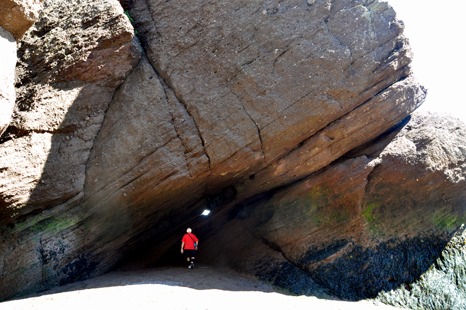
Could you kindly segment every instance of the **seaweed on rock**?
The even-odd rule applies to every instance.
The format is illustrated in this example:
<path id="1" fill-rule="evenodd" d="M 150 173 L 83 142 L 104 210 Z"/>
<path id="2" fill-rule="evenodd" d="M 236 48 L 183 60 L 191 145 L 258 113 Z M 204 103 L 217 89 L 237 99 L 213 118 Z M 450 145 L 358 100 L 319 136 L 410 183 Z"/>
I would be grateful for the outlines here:
<path id="1" fill-rule="evenodd" d="M 438 310 L 446 309 L 455 310 L 466 309 L 466 230 L 463 224 L 458 231 L 449 242 L 439 258 L 417 281 L 407 286 L 403 285 L 395 290 L 387 292 L 381 292 L 375 300 L 388 304 L 399 307 L 415 309 Z"/>

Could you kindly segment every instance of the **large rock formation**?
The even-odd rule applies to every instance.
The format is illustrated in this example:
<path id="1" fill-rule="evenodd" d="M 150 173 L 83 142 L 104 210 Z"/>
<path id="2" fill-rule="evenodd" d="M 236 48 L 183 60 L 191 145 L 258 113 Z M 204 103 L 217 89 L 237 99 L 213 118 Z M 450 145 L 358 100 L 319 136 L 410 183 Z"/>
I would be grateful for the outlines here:
<path id="1" fill-rule="evenodd" d="M 305 293 L 316 285 L 309 281 L 297 283 L 296 279 L 303 277 L 303 269 L 316 282 L 338 296 L 347 299 L 358 299 L 376 296 L 382 290 L 389 291 L 404 283 L 413 282 L 433 264 L 451 237 L 452 232 L 465 222 L 466 184 L 466 128 L 459 120 L 428 114 L 414 114 L 412 119 L 394 131 L 346 155 L 328 167 L 295 184 L 231 208 L 212 219 L 208 240 L 203 242 L 205 259 L 214 262 L 217 252 L 223 253 L 221 260 L 283 286 L 294 286 L 295 293 Z M 207 234 L 202 225 L 198 224 L 203 234 Z M 264 249 L 263 243 L 269 245 L 271 249 Z"/>
<path id="2" fill-rule="evenodd" d="M 198 228 L 206 245 L 224 242 L 222 255 L 206 255 L 216 262 L 223 262 L 286 286 L 297 283 L 296 291 L 327 290 L 342 297 L 355 298 L 351 285 L 360 280 L 369 280 L 357 298 L 373 295 L 376 291 L 414 276 L 401 274 L 413 265 L 411 261 L 400 264 L 399 271 L 377 282 L 374 275 L 362 275 L 358 269 L 367 260 L 368 268 L 379 266 L 371 251 L 409 248 L 415 238 L 426 238 L 432 245 L 422 254 L 432 260 L 459 220 L 446 221 L 452 207 L 462 216 L 462 207 L 450 201 L 437 219 L 449 223 L 425 236 L 420 222 L 401 233 L 395 204 L 383 208 L 387 185 L 405 175 L 393 165 L 383 165 L 398 156 L 381 152 L 394 134 L 359 150 L 410 115 L 425 100 L 425 90 L 416 83 L 410 69 L 412 55 L 394 11 L 387 4 L 372 0 L 300 1 L 177 1 L 133 0 L 127 18 L 117 1 L 46 0 L 41 18 L 19 44 L 18 97 L 13 124 L 4 136 L 0 151 L 0 205 L 3 242 L 0 246 L 0 299 L 103 273 L 132 258 L 133 253 L 148 254 L 150 264 L 168 253 L 188 224 Z M 354 276 L 344 278 L 342 286 L 333 285 L 347 254 L 358 258 L 346 267 Z M 215 215 L 210 226 L 197 217 L 205 207 L 213 208 Z M 140 61 L 130 22 L 134 25 L 145 51 Z M 461 189 L 464 171 L 456 171 L 452 160 L 449 172 Z M 436 176 L 429 166 L 420 166 L 427 176 Z M 437 187 L 446 188 L 453 182 L 444 178 Z M 381 217 L 392 217 L 387 226 L 381 225 Z M 413 196 L 411 205 L 422 209 Z M 434 194 L 428 203 L 434 202 L 441 194 Z M 450 197 L 461 197 L 456 191 Z"/>
<path id="3" fill-rule="evenodd" d="M 41 16 L 19 44 L 18 52 L 19 58 L 16 71 L 17 79 L 17 102 L 12 123 L 4 135 L 0 150 L 1 175 L 0 190 L 0 211 L 2 238 L 1 248 L 2 265 L 1 286 L 2 298 L 24 290 L 43 288 L 64 277 L 70 277 L 70 273 L 61 271 L 58 278 L 54 269 L 61 269 L 74 261 L 82 253 L 74 251 L 79 233 L 73 229 L 61 239 L 56 233 L 85 216 L 82 212 L 73 213 L 73 206 L 82 198 L 86 166 L 95 137 L 98 132 L 115 89 L 138 62 L 140 52 L 137 43 L 133 40 L 134 30 L 117 1 L 46 1 Z M 61 253 L 69 257 L 58 262 L 50 251 L 63 242 L 72 245 L 71 252 Z M 42 212 L 52 207 L 50 213 Z"/>

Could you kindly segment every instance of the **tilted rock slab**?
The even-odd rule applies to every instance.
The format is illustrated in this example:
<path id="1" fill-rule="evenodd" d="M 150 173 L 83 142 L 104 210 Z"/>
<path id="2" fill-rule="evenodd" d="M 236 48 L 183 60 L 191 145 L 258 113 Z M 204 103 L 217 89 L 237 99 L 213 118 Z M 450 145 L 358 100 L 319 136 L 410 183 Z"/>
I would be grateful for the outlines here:
<path id="1" fill-rule="evenodd" d="M 402 32 L 402 24 L 396 20 L 394 11 L 386 4 L 376 2 L 318 1 L 312 4 L 301 1 L 282 3 L 255 1 L 207 3 L 200 1 L 134 1 L 130 13 L 147 54 L 147 58 L 165 91 L 166 96 L 152 94 L 144 87 L 149 98 L 163 97 L 154 109 L 166 116 L 164 122 L 154 121 L 152 131 L 148 133 L 141 117 L 135 114 L 135 121 L 129 119 L 125 103 L 141 102 L 143 90 L 122 86 L 127 95 L 114 97 L 126 109 L 122 111 L 112 110 L 117 115 L 108 117 L 120 122 L 102 130 L 89 165 L 85 205 L 102 213 L 102 222 L 109 223 L 107 236 L 123 227 L 130 238 L 124 247 L 129 249 L 152 239 L 163 240 L 153 255 L 154 260 L 174 241 L 171 227 L 188 223 L 207 207 L 233 199 L 237 204 L 254 196 L 295 182 L 328 165 L 352 149 L 372 140 L 408 116 L 425 99 L 425 91 L 415 81 L 410 72 L 411 53 Z M 129 129 L 144 132 L 137 140 L 127 135 Z M 129 156 L 138 144 L 138 157 Z M 117 148 L 118 142 L 131 147 Z"/>
<path id="2" fill-rule="evenodd" d="M 204 207 L 234 206 L 302 179 L 327 166 L 349 151 L 370 141 L 401 121 L 419 106 L 425 98 L 425 90 L 416 83 L 410 71 L 411 53 L 392 8 L 377 1 L 218 1 L 133 1 L 130 14 L 146 53 L 134 71 L 125 76 L 138 58 L 132 40 L 132 27 L 115 2 L 45 1 L 43 16 L 21 43 L 17 73 L 21 84 L 13 125 L 8 133 L 11 139 L 2 143 L 0 196 L 3 218 L 1 283 L 14 283 L 0 289 L 3 298 L 81 279 L 108 271 L 139 250 L 154 250 L 153 260 L 160 258 L 178 239 L 178 232 L 196 219 Z M 114 91 L 126 76 L 125 82 Z"/>
<path id="3" fill-rule="evenodd" d="M 297 294 L 309 294 L 330 293 L 341 298 L 355 300 L 376 297 L 378 293 L 391 291 L 403 285 L 407 288 L 434 264 L 454 233 L 466 220 L 465 204 L 466 198 L 466 124 L 451 116 L 423 113 L 414 113 L 410 121 L 388 134 L 346 155 L 342 159 L 301 181 L 268 195 L 233 207 L 212 219 L 213 225 L 209 228 L 213 233 L 203 242 L 204 254 L 200 259 L 215 262 L 216 253 L 221 253 L 221 261 L 250 272 L 279 286 L 290 289 Z"/>

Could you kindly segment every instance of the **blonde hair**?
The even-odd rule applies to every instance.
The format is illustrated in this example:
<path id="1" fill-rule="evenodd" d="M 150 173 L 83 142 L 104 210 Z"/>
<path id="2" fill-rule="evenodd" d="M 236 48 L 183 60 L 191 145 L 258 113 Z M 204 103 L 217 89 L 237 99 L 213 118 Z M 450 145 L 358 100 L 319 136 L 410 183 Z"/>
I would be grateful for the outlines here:
<path id="1" fill-rule="evenodd" d="M 192 231 L 191 227 L 190 229 L 189 227 L 187 230 L 187 233 L 191 233 Z"/>

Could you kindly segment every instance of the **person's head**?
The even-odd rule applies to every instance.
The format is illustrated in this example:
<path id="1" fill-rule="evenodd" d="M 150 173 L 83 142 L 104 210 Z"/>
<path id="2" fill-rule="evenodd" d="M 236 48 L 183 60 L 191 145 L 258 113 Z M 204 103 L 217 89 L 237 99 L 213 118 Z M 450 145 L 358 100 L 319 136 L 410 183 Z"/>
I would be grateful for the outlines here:
<path id="1" fill-rule="evenodd" d="M 191 227 L 190 229 L 189 227 L 187 230 L 187 233 L 191 233 L 192 231 Z"/>

